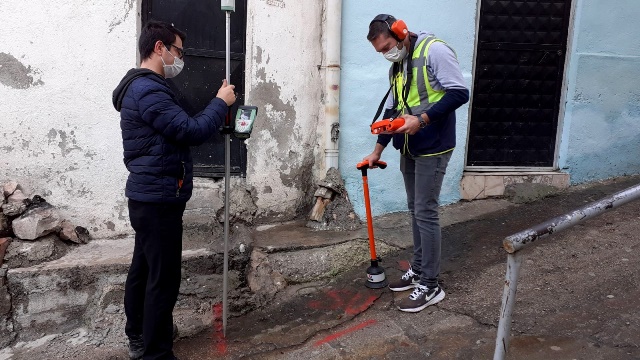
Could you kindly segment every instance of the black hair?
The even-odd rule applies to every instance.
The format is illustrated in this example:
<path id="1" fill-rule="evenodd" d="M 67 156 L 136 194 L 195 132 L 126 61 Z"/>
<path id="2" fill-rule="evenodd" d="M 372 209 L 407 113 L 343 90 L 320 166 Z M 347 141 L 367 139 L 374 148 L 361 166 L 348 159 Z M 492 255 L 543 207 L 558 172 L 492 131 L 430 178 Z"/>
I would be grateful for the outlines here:
<path id="1" fill-rule="evenodd" d="M 138 48 L 142 61 L 150 57 L 154 50 L 155 44 L 158 40 L 167 46 L 173 44 L 177 36 L 184 42 L 186 38 L 186 34 L 180 30 L 176 28 L 171 24 L 165 22 L 150 20 L 143 28 L 140 35 L 138 43 Z"/>
<path id="2" fill-rule="evenodd" d="M 369 28 L 369 32 L 367 36 L 367 40 L 371 41 L 375 40 L 379 36 L 383 34 L 387 36 L 387 37 L 391 36 L 390 33 L 389 27 L 387 23 L 383 21 L 374 21 L 370 23 Z"/>

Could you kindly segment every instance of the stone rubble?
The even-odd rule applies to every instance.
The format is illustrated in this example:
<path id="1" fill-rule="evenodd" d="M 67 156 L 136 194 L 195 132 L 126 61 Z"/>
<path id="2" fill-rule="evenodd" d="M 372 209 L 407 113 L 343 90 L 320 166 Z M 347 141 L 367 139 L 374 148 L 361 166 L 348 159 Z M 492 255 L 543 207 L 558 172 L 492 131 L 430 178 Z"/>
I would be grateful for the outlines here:
<path id="1" fill-rule="evenodd" d="M 71 245 L 87 243 L 90 239 L 88 230 L 82 227 L 73 225 L 69 220 L 63 219 L 55 207 L 37 194 L 30 199 L 18 182 L 12 180 L 1 185 L 2 193 L 0 201 L 0 349 L 13 342 L 17 335 L 17 330 L 11 314 L 16 310 L 12 308 L 12 297 L 8 287 L 7 276 L 9 268 L 22 268 L 36 265 L 61 258 L 69 251 Z"/>
<path id="2" fill-rule="evenodd" d="M 17 335 L 14 329 L 14 325 L 11 319 L 11 312 L 12 308 L 11 301 L 11 296 L 8 289 L 6 277 L 8 270 L 8 266 L 6 265 L 0 265 L 0 349 L 5 347 L 14 341 Z"/>
<path id="3" fill-rule="evenodd" d="M 21 214 L 26 211 L 27 207 L 27 203 L 24 201 L 10 201 L 12 202 L 3 203 L 2 207 L 2 211 L 5 216 L 10 217 L 17 216 Z"/>
<path id="4" fill-rule="evenodd" d="M 9 219 L 4 213 L 0 212 L 0 237 L 8 237 L 11 233 L 11 229 Z"/>
<path id="5" fill-rule="evenodd" d="M 59 231 L 62 220 L 60 218 L 58 213 L 54 207 L 48 204 L 47 204 L 28 208 L 29 209 L 12 221 L 13 231 L 16 237 L 25 240 L 34 240 L 51 233 Z"/>
<path id="6" fill-rule="evenodd" d="M 61 229 L 60 230 L 59 235 L 62 240 L 66 240 L 78 244 L 84 244 L 90 241 L 90 235 L 87 229 L 79 226 L 74 226 L 71 222 L 67 220 L 63 220 L 60 225 Z"/>
<path id="7" fill-rule="evenodd" d="M 6 198 L 13 194 L 18 188 L 18 183 L 15 181 L 9 181 L 3 185 L 3 196 Z"/>
<path id="8" fill-rule="evenodd" d="M 11 238 L 6 237 L 4 238 L 0 238 L 0 266 L 4 265 L 3 264 L 3 261 L 6 251 L 10 244 L 11 244 L 12 240 Z"/>
<path id="9" fill-rule="evenodd" d="M 56 234 L 50 234 L 34 241 L 15 239 L 9 244 L 4 260 L 7 265 L 11 268 L 16 268 L 27 267 L 39 264 L 43 262 L 55 260 L 60 258 L 68 252 L 69 246 L 62 241 Z"/>
<path id="10" fill-rule="evenodd" d="M 80 226 L 76 226 L 70 221 L 62 217 L 56 208 L 39 195 L 34 195 L 31 199 L 17 181 L 9 181 L 2 185 L 2 191 L 0 219 L 0 238 L 9 240 L 0 240 L 0 266 L 4 259 L 12 259 L 9 266 L 14 267 L 31 266 L 42 262 L 54 260 L 64 255 L 67 251 L 67 247 L 72 244 L 86 244 L 90 239 L 90 235 L 87 229 Z M 24 242 L 36 242 L 32 245 L 28 245 Z"/>
<path id="11" fill-rule="evenodd" d="M 362 223 L 354 211 L 345 188 L 344 182 L 339 171 L 335 168 L 330 168 L 327 172 L 326 177 L 318 183 L 318 188 L 314 194 L 316 202 L 312 210 L 307 223 L 307 227 L 319 230 L 356 230 L 362 227 Z"/>

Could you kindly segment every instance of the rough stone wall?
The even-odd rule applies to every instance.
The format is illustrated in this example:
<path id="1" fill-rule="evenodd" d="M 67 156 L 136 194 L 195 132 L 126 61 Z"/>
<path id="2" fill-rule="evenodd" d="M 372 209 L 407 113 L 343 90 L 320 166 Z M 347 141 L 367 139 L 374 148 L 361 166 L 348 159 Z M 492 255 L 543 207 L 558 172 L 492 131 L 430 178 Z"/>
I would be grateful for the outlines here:
<path id="1" fill-rule="evenodd" d="M 11 296 L 8 289 L 6 276 L 8 269 L 8 265 L 1 265 L 0 268 L 0 349 L 10 344 L 14 339 L 16 335 L 13 322 L 11 318 Z"/>

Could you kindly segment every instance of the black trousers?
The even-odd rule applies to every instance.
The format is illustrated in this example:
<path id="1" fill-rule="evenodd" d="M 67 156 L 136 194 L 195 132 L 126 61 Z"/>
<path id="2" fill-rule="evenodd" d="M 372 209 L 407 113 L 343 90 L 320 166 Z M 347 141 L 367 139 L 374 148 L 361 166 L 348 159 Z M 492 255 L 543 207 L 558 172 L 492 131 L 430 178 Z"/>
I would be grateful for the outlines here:
<path id="1" fill-rule="evenodd" d="M 174 359 L 172 348 L 173 319 L 172 314 L 178 295 L 181 277 L 182 219 L 186 204 L 146 203 L 129 199 L 128 205 L 131 224 L 135 232 L 135 245 L 131 264 L 126 282 L 124 303 L 127 320 L 125 330 L 128 337 L 143 337 L 145 349 L 143 359 L 147 360 Z"/>

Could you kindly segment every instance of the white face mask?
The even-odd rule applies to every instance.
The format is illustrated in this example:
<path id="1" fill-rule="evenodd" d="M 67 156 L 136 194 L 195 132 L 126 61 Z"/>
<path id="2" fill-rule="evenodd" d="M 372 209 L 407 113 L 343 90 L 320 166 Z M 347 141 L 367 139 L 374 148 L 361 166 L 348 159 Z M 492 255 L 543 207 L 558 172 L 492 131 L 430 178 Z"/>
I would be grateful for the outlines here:
<path id="1" fill-rule="evenodd" d="M 174 63 L 170 65 L 166 65 L 164 61 L 163 57 L 161 57 L 162 63 L 163 61 L 163 66 L 165 77 L 166 78 L 172 78 L 177 76 L 182 70 L 184 66 L 184 61 L 174 55 L 167 49 L 167 52 L 174 57 Z"/>
<path id="2" fill-rule="evenodd" d="M 397 46 L 393 46 L 393 47 L 383 54 L 383 55 L 388 61 L 393 62 L 397 62 L 401 61 L 406 57 L 407 53 L 406 45 L 401 48 L 403 49 L 398 49 Z"/>

